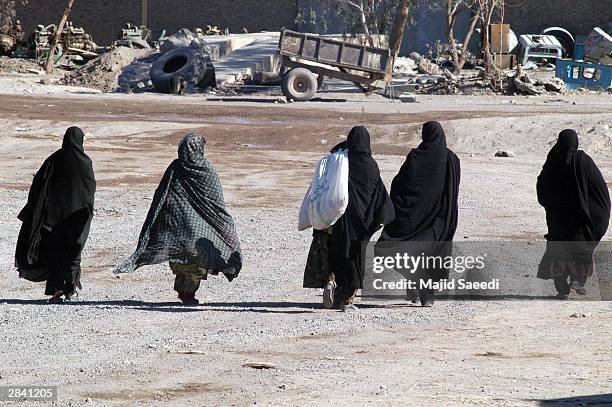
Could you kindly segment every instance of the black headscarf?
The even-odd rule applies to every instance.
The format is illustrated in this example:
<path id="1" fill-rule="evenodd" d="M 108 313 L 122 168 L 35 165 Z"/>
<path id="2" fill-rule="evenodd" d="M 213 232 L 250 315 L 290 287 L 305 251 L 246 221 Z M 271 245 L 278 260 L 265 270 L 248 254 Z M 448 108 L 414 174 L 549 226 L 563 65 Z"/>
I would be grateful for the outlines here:
<path id="1" fill-rule="evenodd" d="M 380 176 L 380 171 L 376 162 L 373 158 L 370 146 L 370 134 L 364 126 L 357 126 L 351 130 L 345 142 L 341 143 L 332 149 L 332 152 L 341 149 L 348 149 L 349 165 L 349 203 L 346 211 L 339 221 L 344 223 L 346 235 L 345 253 L 348 257 L 348 246 L 350 242 L 368 240 L 382 225 L 390 223 L 394 217 L 393 205 L 389 199 L 388 193 Z"/>
<path id="2" fill-rule="evenodd" d="M 88 212 L 89 220 L 79 227 L 87 228 L 93 214 L 94 200 L 96 185 L 91 159 L 85 154 L 83 145 L 84 137 L 82 130 L 77 127 L 71 127 L 65 132 L 62 148 L 47 158 L 35 176 L 29 192 L 27 203 L 18 216 L 23 223 L 18 239 L 16 251 L 16 266 L 21 270 L 26 270 L 37 265 L 42 227 L 52 230 L 58 224 L 77 212 L 84 210 Z M 74 236 L 80 236 L 80 231 L 75 231 Z M 84 239 L 80 239 L 83 245 Z"/>
<path id="3" fill-rule="evenodd" d="M 395 220 L 383 230 L 380 241 L 452 241 L 456 230 L 458 218 L 458 194 L 460 179 L 460 160 L 447 146 L 445 134 L 440 123 L 432 121 L 424 124 L 422 134 L 422 143 L 415 149 L 411 151 L 391 185 L 391 199 L 395 208 Z"/>
<path id="4" fill-rule="evenodd" d="M 578 238 L 590 241 L 599 241 L 605 234 L 609 225 L 610 213 L 610 197 L 607 185 L 600 171 L 591 158 L 584 151 L 578 150 L 579 143 L 577 133 L 573 130 L 566 129 L 559 134 L 558 140 L 549 153 L 537 183 L 538 200 L 546 210 L 549 232 L 547 236 L 548 240 L 563 240 L 570 241 Z"/>
<path id="5" fill-rule="evenodd" d="M 194 264 L 214 274 L 223 273 L 230 281 L 238 275 L 242 266 L 242 260 L 239 242 L 232 217 L 226 210 L 220 180 L 214 168 L 205 158 L 205 140 L 200 134 L 188 134 L 179 144 L 178 157 L 167 169 L 156 191 L 149 211 L 141 232 L 137 248 L 134 254 L 117 268 L 116 272 L 131 272 L 144 265 L 156 264 L 168 261 L 183 264 Z"/>

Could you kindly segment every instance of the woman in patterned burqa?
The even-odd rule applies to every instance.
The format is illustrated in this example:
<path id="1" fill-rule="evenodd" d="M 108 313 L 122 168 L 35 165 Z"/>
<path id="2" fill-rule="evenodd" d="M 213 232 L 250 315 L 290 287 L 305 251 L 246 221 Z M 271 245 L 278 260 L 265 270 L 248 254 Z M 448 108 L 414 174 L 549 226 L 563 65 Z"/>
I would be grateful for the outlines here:
<path id="1" fill-rule="evenodd" d="M 158 264 L 168 261 L 171 269 L 175 275 L 174 288 L 183 304 L 188 305 L 196 305 L 200 302 L 194 297 L 202 279 L 206 279 L 208 275 L 222 273 L 230 281 L 237 277 L 242 267 L 242 260 L 239 242 L 232 217 L 225 209 L 223 193 L 217 172 L 205 157 L 205 140 L 200 134 L 187 134 L 180 143 L 178 150 L 178 157 L 167 169 L 156 191 L 149 211 L 141 232 L 137 248 L 134 254 L 116 269 L 116 273 L 131 272 L 144 265 Z"/>
<path id="2" fill-rule="evenodd" d="M 47 158 L 35 176 L 29 192 L 27 203 L 18 216 L 23 223 L 20 231 L 16 248 L 16 264 L 20 277 L 34 282 L 46 281 L 45 295 L 50 295 L 50 303 L 61 303 L 72 298 L 81 287 L 81 252 L 87 240 L 94 209 L 94 198 L 96 183 L 91 160 L 83 150 L 84 134 L 78 127 L 70 127 L 66 132 L 63 139 L 62 148 Z"/>

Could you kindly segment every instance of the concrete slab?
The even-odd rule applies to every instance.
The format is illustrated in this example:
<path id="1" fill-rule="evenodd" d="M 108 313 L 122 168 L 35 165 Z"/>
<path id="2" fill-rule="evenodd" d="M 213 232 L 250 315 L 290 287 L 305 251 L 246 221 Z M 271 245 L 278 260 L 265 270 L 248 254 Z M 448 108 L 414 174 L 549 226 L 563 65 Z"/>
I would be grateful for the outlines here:
<path id="1" fill-rule="evenodd" d="M 211 56 L 214 62 L 218 61 L 235 51 L 254 42 L 258 38 L 254 35 L 246 34 L 229 34 L 231 35 L 215 36 L 210 36 L 205 38 L 206 42 L 211 48 Z"/>
<path id="2" fill-rule="evenodd" d="M 247 45 L 239 48 L 221 58 L 215 63 L 215 67 L 217 80 L 217 86 L 221 86 L 233 83 L 246 77 L 251 76 L 256 72 L 274 72 L 280 69 L 279 59 L 276 53 L 277 50 L 280 33 L 276 32 L 249 34 L 238 35 L 243 36 L 254 40 Z"/>

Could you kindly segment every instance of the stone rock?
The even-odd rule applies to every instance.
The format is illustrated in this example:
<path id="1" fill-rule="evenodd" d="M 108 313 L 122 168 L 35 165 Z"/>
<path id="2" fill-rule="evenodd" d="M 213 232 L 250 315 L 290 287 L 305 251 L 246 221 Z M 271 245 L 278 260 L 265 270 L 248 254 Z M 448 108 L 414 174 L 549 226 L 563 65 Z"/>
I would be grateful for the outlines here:
<path id="1" fill-rule="evenodd" d="M 445 69 L 443 72 L 443 74 L 445 77 L 447 79 L 451 81 L 456 81 L 457 78 L 449 70 Z"/>
<path id="2" fill-rule="evenodd" d="M 515 155 L 512 151 L 504 150 L 500 150 L 495 153 L 495 157 L 499 157 L 508 158 L 515 157 Z"/>
<path id="3" fill-rule="evenodd" d="M 417 63 L 413 59 L 404 57 L 399 57 L 395 59 L 394 68 L 394 73 L 399 74 L 410 75 L 414 75 L 417 68 Z"/>
<path id="4" fill-rule="evenodd" d="M 531 95 L 538 95 L 542 92 L 533 85 L 528 83 L 526 83 L 515 78 L 513 82 L 518 91 L 524 94 Z"/>
<path id="5" fill-rule="evenodd" d="M 409 58 L 417 62 L 424 58 L 423 57 L 422 55 L 416 52 L 412 52 L 409 54 Z"/>
<path id="6" fill-rule="evenodd" d="M 246 367 L 247 367 L 255 369 L 275 369 L 276 365 L 271 363 L 263 362 L 248 362 L 246 363 L 241 366 Z"/>
<path id="7" fill-rule="evenodd" d="M 545 83 L 544 84 L 545 89 L 550 92 L 561 92 L 565 87 L 565 83 L 561 80 L 557 78 Z"/>
<path id="8" fill-rule="evenodd" d="M 442 69 L 436 64 L 424 58 L 420 59 L 422 60 L 417 61 L 417 69 L 419 73 L 429 75 L 441 75 L 442 73 Z"/>

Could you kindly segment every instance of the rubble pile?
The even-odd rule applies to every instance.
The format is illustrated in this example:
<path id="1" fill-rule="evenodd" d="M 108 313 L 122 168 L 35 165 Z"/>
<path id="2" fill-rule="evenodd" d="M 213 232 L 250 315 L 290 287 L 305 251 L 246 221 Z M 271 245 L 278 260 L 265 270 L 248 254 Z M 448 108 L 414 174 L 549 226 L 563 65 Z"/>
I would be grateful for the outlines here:
<path id="1" fill-rule="evenodd" d="M 60 83 L 67 85 L 81 86 L 95 88 L 105 92 L 117 91 L 126 92 L 140 92 L 149 91 L 154 89 L 150 74 L 151 68 L 163 55 L 181 48 L 191 48 L 196 53 L 208 54 L 210 50 L 205 40 L 187 29 L 182 29 L 173 35 L 163 38 L 160 44 L 160 52 L 154 49 L 139 49 L 120 46 L 113 49 L 99 58 L 90 62 L 81 68 L 69 73 L 62 78 Z"/>
<path id="2" fill-rule="evenodd" d="M 566 92 L 565 82 L 555 76 L 554 68 L 546 66 L 542 67 L 533 66 L 529 75 L 524 73 L 524 67 L 515 71 L 507 70 L 504 75 L 504 84 L 501 90 L 495 91 L 491 86 L 490 81 L 484 78 L 484 69 L 480 67 L 473 69 L 464 69 L 461 75 L 455 75 L 447 69 L 433 61 L 417 53 L 411 53 L 409 57 L 398 58 L 394 67 L 394 87 L 412 92 L 423 94 L 448 95 L 456 94 L 479 95 L 505 94 L 512 95 L 540 95 L 561 93 Z"/>
<path id="3" fill-rule="evenodd" d="M 442 75 L 442 69 L 436 64 L 427 59 L 421 55 L 415 52 L 410 53 L 410 57 L 416 64 L 417 69 L 418 73 L 425 75 Z"/>
<path id="4" fill-rule="evenodd" d="M 396 57 L 394 65 L 394 75 L 398 76 L 399 75 L 414 75 L 417 68 L 417 64 L 413 59 L 405 57 Z"/>
<path id="5" fill-rule="evenodd" d="M 27 59 L 16 58 L 12 58 L 4 56 L 0 56 L 0 73 L 37 73 L 41 71 L 41 68 L 36 61 Z"/>
<path id="6" fill-rule="evenodd" d="M 149 56 L 155 51 L 148 49 L 136 49 L 123 47 L 119 47 L 112 50 L 96 59 L 89 62 L 84 66 L 65 75 L 60 81 L 61 84 L 67 85 L 88 87 L 98 89 L 104 92 L 116 91 L 118 87 L 118 79 L 124 69 L 135 61 Z"/>
<path id="7" fill-rule="evenodd" d="M 165 38 L 160 41 L 160 52 L 164 54 L 175 49 L 187 47 L 197 48 L 206 53 L 210 54 L 211 50 L 206 41 L 202 37 L 202 36 L 195 33 L 186 28 L 183 28 L 173 35 Z"/>

